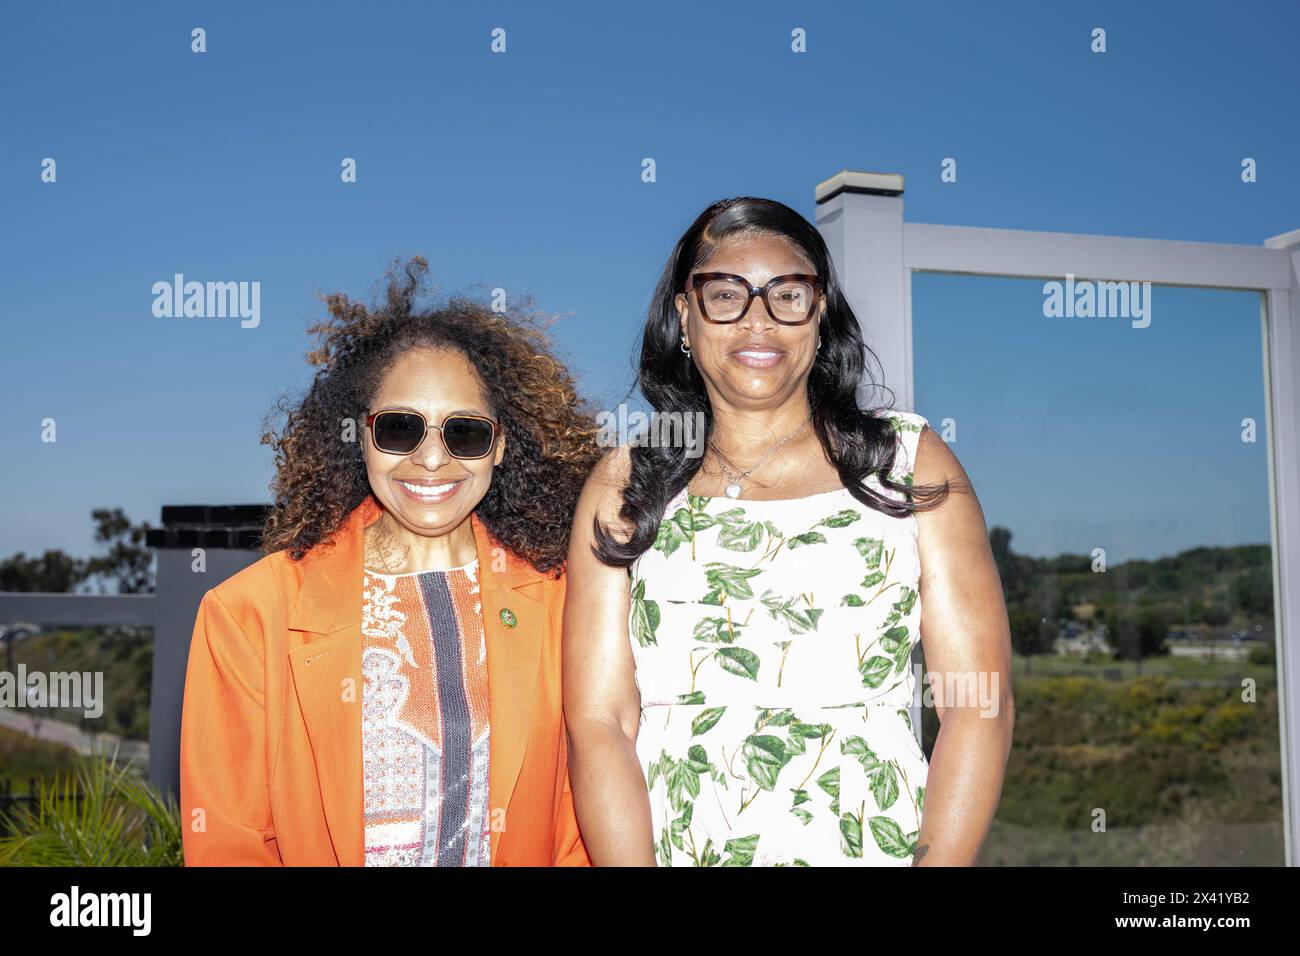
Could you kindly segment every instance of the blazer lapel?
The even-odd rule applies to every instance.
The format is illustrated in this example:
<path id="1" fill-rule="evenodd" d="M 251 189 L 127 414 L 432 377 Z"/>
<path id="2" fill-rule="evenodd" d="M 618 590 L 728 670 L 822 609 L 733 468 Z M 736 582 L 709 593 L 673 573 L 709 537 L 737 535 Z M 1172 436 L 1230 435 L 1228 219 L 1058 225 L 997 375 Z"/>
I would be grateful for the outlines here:
<path id="1" fill-rule="evenodd" d="M 304 632 L 307 642 L 288 654 L 297 696 L 315 760 L 323 808 L 335 855 L 340 866 L 364 866 L 363 774 L 361 705 L 364 686 L 361 673 L 361 626 L 365 527 L 382 514 L 382 507 L 369 495 L 349 516 L 329 546 L 313 548 L 304 559 L 305 566 L 299 598 L 290 616 L 289 629 Z"/>
<path id="2" fill-rule="evenodd" d="M 289 630 L 303 632 L 307 641 L 288 655 L 296 693 L 316 763 L 326 823 L 339 866 L 364 866 L 364 814 L 361 706 L 364 684 L 361 674 L 364 529 L 382 514 L 382 506 L 370 495 L 348 517 L 329 546 L 313 548 L 304 559 L 303 578 L 297 601 L 289 616 Z M 489 780 L 490 850 L 493 863 L 498 861 L 503 818 L 518 780 L 532 721 L 547 613 L 543 598 L 544 575 L 511 553 L 492 536 L 475 512 L 470 515 L 479 565 L 480 603 L 487 655 L 490 733 Z"/>
<path id="3" fill-rule="evenodd" d="M 493 863 L 500 863 L 499 849 L 504 816 L 516 787 L 532 723 L 547 610 L 542 599 L 542 574 L 509 552 L 488 531 L 475 513 L 471 515 L 479 563 L 480 600 L 487 653 L 490 728 L 489 805 L 491 818 L 490 853 Z"/>

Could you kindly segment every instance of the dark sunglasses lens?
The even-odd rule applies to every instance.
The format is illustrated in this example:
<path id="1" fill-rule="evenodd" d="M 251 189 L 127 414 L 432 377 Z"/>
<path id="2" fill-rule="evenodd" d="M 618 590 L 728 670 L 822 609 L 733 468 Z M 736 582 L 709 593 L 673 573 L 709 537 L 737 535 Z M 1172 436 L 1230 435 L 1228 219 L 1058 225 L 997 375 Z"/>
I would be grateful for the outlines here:
<path id="1" fill-rule="evenodd" d="M 463 417 L 451 417 L 446 420 L 443 427 L 443 437 L 448 453 L 459 458 L 479 458 L 485 456 L 492 448 L 494 433 L 493 425 L 486 420 Z"/>
<path id="2" fill-rule="evenodd" d="M 395 454 L 408 454 L 418 447 L 426 431 L 425 421 L 421 416 L 409 413 L 397 412 L 384 412 L 375 417 L 373 429 L 374 443 L 379 450 Z"/>

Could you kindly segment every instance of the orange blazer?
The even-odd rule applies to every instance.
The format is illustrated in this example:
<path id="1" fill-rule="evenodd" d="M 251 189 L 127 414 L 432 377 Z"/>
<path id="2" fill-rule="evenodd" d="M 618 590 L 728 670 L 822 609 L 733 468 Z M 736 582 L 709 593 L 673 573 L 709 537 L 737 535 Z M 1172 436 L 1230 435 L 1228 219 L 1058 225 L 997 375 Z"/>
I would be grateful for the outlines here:
<path id="1" fill-rule="evenodd" d="M 264 557 L 206 593 L 199 609 L 188 660 L 180 744 L 180 796 L 186 865 L 364 866 L 363 777 L 361 737 L 363 530 L 383 512 L 372 495 L 351 513 L 330 544 L 318 545 L 296 563 L 282 551 Z M 486 645 L 492 744 L 489 755 L 490 860 L 494 866 L 590 866 L 577 826 L 567 772 L 567 745 L 562 710 L 560 648 L 565 579 L 550 579 L 501 547 L 474 513 L 470 517 L 481 567 L 480 594 Z"/>

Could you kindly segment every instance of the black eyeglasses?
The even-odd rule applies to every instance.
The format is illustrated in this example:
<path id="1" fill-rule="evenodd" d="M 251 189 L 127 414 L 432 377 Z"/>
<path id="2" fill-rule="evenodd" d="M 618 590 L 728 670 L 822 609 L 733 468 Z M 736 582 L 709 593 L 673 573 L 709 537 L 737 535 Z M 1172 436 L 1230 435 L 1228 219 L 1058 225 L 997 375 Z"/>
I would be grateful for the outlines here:
<path id="1" fill-rule="evenodd" d="M 429 425 L 423 414 L 407 411 L 381 411 L 368 416 L 366 424 L 370 429 L 374 445 L 381 452 L 399 455 L 409 455 L 420 447 L 429 429 L 439 430 L 448 453 L 456 459 L 479 459 L 487 456 L 493 449 L 499 426 L 495 420 L 486 417 L 467 415 L 451 415 L 444 419 L 441 425 Z"/>
<path id="2" fill-rule="evenodd" d="M 732 273 L 696 273 L 691 278 L 691 286 L 696 292 L 701 311 L 705 319 L 714 323 L 734 323 L 743 318 L 756 297 L 761 297 L 768 312 L 777 323 L 788 325 L 806 324 L 813 316 L 821 285 L 816 275 L 791 274 L 774 277 L 760 290 L 743 277 Z"/>

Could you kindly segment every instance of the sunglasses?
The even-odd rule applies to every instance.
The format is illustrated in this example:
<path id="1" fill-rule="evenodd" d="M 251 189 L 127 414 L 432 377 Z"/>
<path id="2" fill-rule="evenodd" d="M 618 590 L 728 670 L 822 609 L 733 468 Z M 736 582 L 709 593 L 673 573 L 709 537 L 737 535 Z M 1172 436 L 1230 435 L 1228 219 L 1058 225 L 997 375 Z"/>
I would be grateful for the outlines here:
<path id="1" fill-rule="evenodd" d="M 453 457 L 459 459 L 481 459 L 493 451 L 499 425 L 495 420 L 484 417 L 460 414 L 447 416 L 440 425 L 429 425 L 424 416 L 416 412 L 402 411 L 381 411 L 369 415 L 366 422 L 371 431 L 372 440 L 377 450 L 390 454 L 407 455 L 417 450 L 430 429 L 440 431 L 447 451 Z"/>

